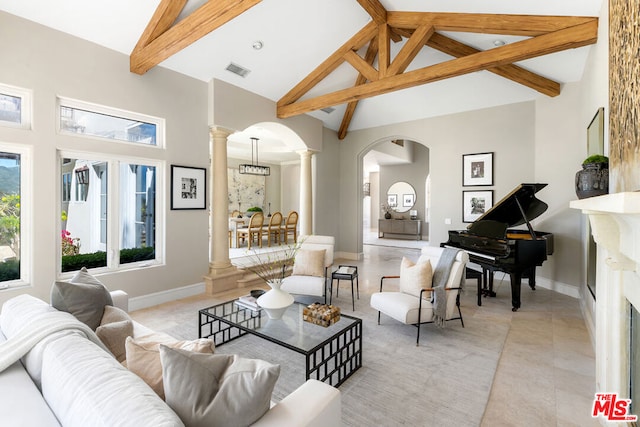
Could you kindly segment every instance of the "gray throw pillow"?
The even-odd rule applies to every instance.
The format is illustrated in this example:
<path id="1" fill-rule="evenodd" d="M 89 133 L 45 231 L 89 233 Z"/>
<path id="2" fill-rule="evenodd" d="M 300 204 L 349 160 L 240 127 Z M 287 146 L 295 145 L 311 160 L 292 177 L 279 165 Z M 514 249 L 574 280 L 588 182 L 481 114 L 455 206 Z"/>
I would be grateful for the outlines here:
<path id="1" fill-rule="evenodd" d="M 94 332 L 100 324 L 103 314 L 105 305 L 113 305 L 113 301 L 109 292 L 101 282 L 87 272 L 86 268 L 83 267 L 69 282 L 56 281 L 51 290 L 51 305 L 58 310 L 68 312 L 72 314 L 79 320 L 88 325 Z"/>
<path id="2" fill-rule="evenodd" d="M 224 355 L 193 353 L 188 351 L 160 345 L 160 356 L 162 365 L 165 397 L 166 402 L 178 415 L 187 426 L 194 427 L 204 426 L 213 427 L 222 426 L 227 427 L 252 425 L 269 410 L 271 396 L 281 368 L 262 360 L 241 358 L 235 355 Z"/>

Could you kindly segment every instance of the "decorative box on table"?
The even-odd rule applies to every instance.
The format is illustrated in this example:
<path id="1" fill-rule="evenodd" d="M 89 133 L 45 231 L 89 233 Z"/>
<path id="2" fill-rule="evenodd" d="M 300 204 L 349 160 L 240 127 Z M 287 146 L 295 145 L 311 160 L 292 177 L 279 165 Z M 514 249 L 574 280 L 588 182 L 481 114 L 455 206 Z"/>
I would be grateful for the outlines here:
<path id="1" fill-rule="evenodd" d="M 332 325 L 340 320 L 340 310 L 337 306 L 315 303 L 303 308 L 303 320 L 315 324 L 325 327 Z"/>

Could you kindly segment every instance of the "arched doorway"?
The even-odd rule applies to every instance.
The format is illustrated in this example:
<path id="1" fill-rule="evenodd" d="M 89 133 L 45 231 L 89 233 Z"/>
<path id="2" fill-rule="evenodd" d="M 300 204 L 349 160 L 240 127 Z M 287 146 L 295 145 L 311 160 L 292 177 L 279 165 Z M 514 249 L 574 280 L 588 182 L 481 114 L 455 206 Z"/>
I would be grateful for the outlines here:
<path id="1" fill-rule="evenodd" d="M 380 139 L 371 143 L 358 154 L 358 183 L 361 195 L 358 205 L 358 248 L 361 253 L 363 245 L 372 245 L 406 247 L 420 247 L 427 244 L 429 232 L 428 212 L 429 202 L 428 180 L 429 174 L 429 148 L 424 144 L 414 139 L 394 136 Z M 398 233 L 380 232 L 381 223 L 383 227 L 391 224 Z M 390 207 L 393 220 L 385 221 L 383 207 Z M 421 240 L 414 234 L 409 234 L 417 227 L 419 222 Z M 393 193 L 388 193 L 389 188 L 393 189 Z M 395 222 L 398 218 L 405 221 Z"/>

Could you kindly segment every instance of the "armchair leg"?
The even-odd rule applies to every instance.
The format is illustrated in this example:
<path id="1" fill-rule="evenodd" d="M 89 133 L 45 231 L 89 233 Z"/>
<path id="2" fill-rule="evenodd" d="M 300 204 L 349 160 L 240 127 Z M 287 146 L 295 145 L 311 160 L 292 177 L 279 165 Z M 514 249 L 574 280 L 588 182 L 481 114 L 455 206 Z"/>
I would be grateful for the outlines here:
<path id="1" fill-rule="evenodd" d="M 378 311 L 377 322 L 378 325 L 380 325 L 380 318 L 381 314 L 380 311 Z"/>

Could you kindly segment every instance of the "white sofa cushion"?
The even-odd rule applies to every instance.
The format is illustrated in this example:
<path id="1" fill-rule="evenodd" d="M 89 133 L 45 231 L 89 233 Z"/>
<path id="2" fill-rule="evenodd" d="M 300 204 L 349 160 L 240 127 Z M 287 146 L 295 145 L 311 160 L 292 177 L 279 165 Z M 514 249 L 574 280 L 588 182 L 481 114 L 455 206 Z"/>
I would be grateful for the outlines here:
<path id="1" fill-rule="evenodd" d="M 42 382 L 42 394 L 61 424 L 67 427 L 101 427 L 180 426 L 184 425 L 175 413 L 138 377 L 119 364 L 113 357 L 85 338 L 77 336 L 67 336 L 50 343 L 45 350 L 43 359 Z"/>
<path id="2" fill-rule="evenodd" d="M 289 276 L 284 278 L 282 282 L 281 289 L 292 294 L 297 294 L 319 296 L 324 296 L 325 282 L 325 277 L 305 276 L 297 276 Z"/>
<path id="3" fill-rule="evenodd" d="M 1 424 L 7 426 L 55 426 L 59 424 L 55 416 L 42 397 L 40 392 L 23 367 L 19 361 L 0 373 L 0 414 Z M 0 343 L 6 339 L 0 330 Z"/>
<path id="4" fill-rule="evenodd" d="M 247 426 L 255 422 L 269 410 L 271 394 L 279 375 L 280 367 L 262 360 L 241 358 L 235 355 L 222 355 L 195 353 L 184 350 L 174 349 L 161 345 L 160 351 L 167 404 L 172 408 L 189 427 L 238 427 Z M 191 380 L 185 381 L 185 377 Z"/>
<path id="5" fill-rule="evenodd" d="M 3 304 L 0 316 L 0 327 L 5 336 L 9 339 L 15 336 L 28 324 L 35 322 L 45 321 L 50 318 L 52 313 L 56 313 L 60 315 L 57 310 L 45 302 L 28 294 L 22 294 L 7 301 Z M 84 337 L 83 333 L 77 330 L 63 330 L 52 334 L 43 339 L 37 344 L 21 359 L 24 366 L 37 387 L 41 389 L 42 362 L 44 350 L 48 344 L 56 340 L 61 337 L 72 335 Z M 73 315 L 66 313 L 69 318 L 79 322 Z"/>

